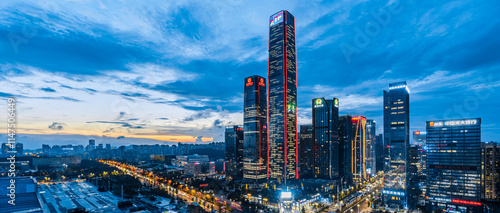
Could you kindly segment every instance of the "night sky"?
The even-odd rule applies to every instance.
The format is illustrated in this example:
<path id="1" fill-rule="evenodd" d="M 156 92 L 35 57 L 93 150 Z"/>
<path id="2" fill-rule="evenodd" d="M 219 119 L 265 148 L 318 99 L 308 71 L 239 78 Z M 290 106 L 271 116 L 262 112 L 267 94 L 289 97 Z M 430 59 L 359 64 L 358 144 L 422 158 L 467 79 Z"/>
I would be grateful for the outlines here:
<path id="1" fill-rule="evenodd" d="M 500 1 L 281 1 L 147 1 L 39 1 L 34 2 L 9 0 L 0 2 L 0 98 L 4 104 L 0 104 L 0 122 L 7 124 L 7 97 L 17 97 L 18 141 L 24 143 L 25 148 L 40 148 L 42 143 L 53 144 L 86 144 L 89 138 L 95 138 L 98 143 L 110 143 L 114 146 L 133 143 L 196 142 L 223 141 L 224 126 L 242 124 L 244 78 L 253 75 L 267 76 L 267 59 L 269 16 L 280 10 L 288 10 L 295 16 L 297 39 L 298 87 L 298 106 L 299 124 L 311 124 L 311 99 L 316 97 L 339 98 L 341 114 L 361 115 L 376 121 L 378 133 L 382 133 L 383 119 L 382 113 L 383 90 L 388 90 L 388 83 L 407 81 L 410 92 L 410 131 L 425 130 L 425 121 L 450 118 L 482 117 L 482 141 L 499 141 L 500 137 L 500 71 L 500 19 L 497 14 Z"/>

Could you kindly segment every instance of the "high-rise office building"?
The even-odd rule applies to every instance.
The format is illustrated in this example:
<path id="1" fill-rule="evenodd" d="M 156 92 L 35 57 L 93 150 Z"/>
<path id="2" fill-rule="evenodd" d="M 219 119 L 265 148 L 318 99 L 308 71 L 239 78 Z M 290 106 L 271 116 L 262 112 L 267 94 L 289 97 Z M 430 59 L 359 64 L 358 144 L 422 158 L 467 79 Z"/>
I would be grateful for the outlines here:
<path id="1" fill-rule="evenodd" d="M 234 125 L 236 126 L 232 126 L 226 127 L 225 134 L 225 152 L 227 165 L 226 166 L 226 179 L 231 180 L 241 181 L 243 177 L 243 148 L 244 138 L 243 127 Z"/>
<path id="2" fill-rule="evenodd" d="M 299 178 L 304 179 L 313 178 L 314 155 L 313 148 L 314 145 L 313 140 L 313 130 L 312 125 L 301 125 L 299 133 Z"/>
<path id="3" fill-rule="evenodd" d="M 408 179 L 408 206 L 416 206 L 421 198 L 422 194 L 422 190 L 421 185 L 423 182 L 423 178 L 421 166 L 422 148 L 421 146 L 413 145 L 409 149 L 408 166 L 407 170 L 408 174 L 407 173 Z M 425 203 L 422 204 L 425 205 Z"/>
<path id="4" fill-rule="evenodd" d="M 2 143 L 2 155 L 7 155 L 12 151 L 11 144 L 9 143 Z"/>
<path id="5" fill-rule="evenodd" d="M 44 155 L 49 155 L 51 151 L 51 149 L 50 145 L 44 144 L 42 146 L 42 151 Z"/>
<path id="6" fill-rule="evenodd" d="M 111 150 L 111 146 L 108 142 L 106 145 L 106 150 Z"/>
<path id="7" fill-rule="evenodd" d="M 2 143 L 1 150 L 2 148 L 2 150 L 1 154 L 6 156 L 13 155 L 22 155 L 24 154 L 23 149 L 23 144 L 21 143 Z"/>
<path id="8" fill-rule="evenodd" d="M 384 167 L 384 145 L 383 136 L 382 134 L 378 134 L 375 138 L 374 142 L 375 150 L 376 171 L 377 173 L 383 171 Z"/>
<path id="9" fill-rule="evenodd" d="M 295 36 L 295 23 L 293 15 L 285 10 L 276 13 L 270 17 L 269 28 L 270 28 L 269 39 L 268 82 L 269 110 L 268 124 L 269 164 L 268 176 L 272 180 L 276 180 L 280 183 L 299 178 L 298 172 L 297 125 L 297 78 Z"/>
<path id="10" fill-rule="evenodd" d="M 95 140 L 94 139 L 90 139 L 89 142 L 89 148 L 90 150 L 94 150 L 96 148 L 95 144 Z"/>
<path id="11" fill-rule="evenodd" d="M 385 193 L 383 197 L 384 203 L 390 207 L 402 209 L 404 208 L 413 209 L 413 206 L 407 206 L 407 172 L 409 141 L 409 95 L 410 93 L 405 81 L 396 83 L 389 84 L 389 91 L 383 91 L 384 102 L 383 110 L 384 114 L 384 142 L 386 147 L 387 161 L 384 169 L 386 174 L 385 178 L 384 189 Z"/>
<path id="12" fill-rule="evenodd" d="M 243 151 L 244 171 L 244 181 L 251 183 L 264 183 L 267 179 L 267 107 L 266 84 L 265 78 L 257 75 L 245 78 L 244 87 L 244 123 L 243 127 L 244 135 Z"/>
<path id="13" fill-rule="evenodd" d="M 312 100 L 312 119 L 314 151 L 314 177 L 321 179 L 337 179 L 339 176 L 339 143 L 338 139 L 339 125 L 339 100 L 335 98 L 331 100 L 327 100 L 324 98 L 317 98 Z"/>
<path id="14" fill-rule="evenodd" d="M 353 135 L 351 149 L 352 153 L 351 155 L 352 159 L 350 160 L 352 169 L 351 170 L 353 174 L 353 179 L 355 183 L 362 183 L 368 178 L 366 164 L 367 166 L 366 157 L 366 130 L 367 118 L 360 116 L 356 117 L 352 117 L 353 129 Z"/>
<path id="15" fill-rule="evenodd" d="M 370 177 L 375 175 L 376 173 L 376 166 L 375 147 L 375 143 L 374 145 L 376 134 L 376 122 L 373 120 L 367 120 L 366 123 L 366 165 L 367 175 Z"/>
<path id="16" fill-rule="evenodd" d="M 500 201 L 500 145 L 493 142 L 487 143 L 482 143 L 483 147 L 482 148 L 482 180 L 481 182 L 483 186 L 483 198 L 487 200 L 494 201 Z"/>
<path id="17" fill-rule="evenodd" d="M 414 131 L 413 134 L 413 138 L 412 147 L 414 146 L 418 146 L 420 151 L 419 150 L 418 162 L 416 162 L 416 164 L 418 172 L 419 190 L 421 193 L 419 197 L 419 205 L 425 205 L 425 200 L 426 188 L 426 170 L 427 172 L 426 163 L 426 157 L 427 159 L 426 150 L 426 139 L 427 133 L 424 131 Z"/>
<path id="18" fill-rule="evenodd" d="M 340 161 L 339 165 L 340 169 L 339 168 L 340 183 L 339 188 L 344 189 L 351 187 L 354 184 L 353 179 L 353 172 L 352 163 L 353 155 L 352 151 L 353 147 L 352 141 L 354 136 L 353 131 L 353 121 L 351 116 L 346 115 L 344 116 L 339 116 L 339 157 Z"/>
<path id="19" fill-rule="evenodd" d="M 427 195 L 426 208 L 427 212 L 443 211 L 456 212 L 481 212 L 481 124 L 481 118 L 473 118 L 471 119 L 459 119 L 449 120 L 427 121 L 426 126 L 427 137 L 426 141 L 427 145 Z"/>
<path id="20" fill-rule="evenodd" d="M 427 133 L 424 131 L 414 131 L 413 134 L 413 141 L 412 145 L 414 145 L 425 146 L 426 136 Z"/>
<path id="21" fill-rule="evenodd" d="M 16 153 L 16 155 L 23 155 L 24 153 L 23 144 L 21 143 L 16 143 L 15 147 Z"/>

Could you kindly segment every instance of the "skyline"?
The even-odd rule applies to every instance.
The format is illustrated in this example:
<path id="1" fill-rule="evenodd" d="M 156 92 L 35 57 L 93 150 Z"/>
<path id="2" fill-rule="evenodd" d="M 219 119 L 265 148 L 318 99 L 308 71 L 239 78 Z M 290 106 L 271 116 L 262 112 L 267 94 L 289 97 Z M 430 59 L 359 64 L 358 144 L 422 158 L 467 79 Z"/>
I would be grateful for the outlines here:
<path id="1" fill-rule="evenodd" d="M 17 97 L 20 137 L 38 137 L 36 133 L 55 138 L 58 134 L 107 136 L 113 145 L 135 137 L 178 142 L 223 141 L 224 126 L 243 124 L 243 78 L 253 75 L 267 76 L 267 17 L 280 9 L 287 9 L 297 18 L 298 125 L 311 123 L 311 100 L 318 97 L 339 98 L 341 115 L 363 116 L 378 122 L 377 134 L 382 134 L 382 90 L 388 90 L 388 84 L 406 80 L 411 93 L 410 131 L 425 131 L 425 121 L 450 118 L 482 117 L 482 141 L 498 141 L 500 126 L 494 121 L 500 117 L 494 111 L 500 104 L 496 92 L 500 87 L 499 63 L 496 48 L 500 46 L 500 39 L 495 37 L 500 21 L 493 17 L 493 8 L 471 2 L 454 2 L 434 7 L 425 3 L 417 5 L 409 3 L 398 5 L 403 13 L 393 14 L 390 22 L 357 54 L 353 54 L 348 61 L 340 48 L 343 43 L 353 44 L 357 30 L 376 20 L 365 8 L 387 8 L 384 2 L 346 2 L 330 5 L 315 5 L 299 11 L 300 4 L 278 5 L 257 4 L 244 6 L 227 3 L 212 5 L 178 5 L 153 8 L 143 5 L 137 12 L 121 5 L 102 4 L 96 9 L 90 9 L 90 4 L 60 4 L 59 9 L 39 10 L 37 5 L 9 1 L 0 3 L 1 33 L 0 46 L 7 50 L 0 53 L 1 84 L 0 96 L 3 101 L 10 95 Z M 24 44 L 12 45 L 12 35 L 24 35 L 31 26 L 35 29 Z M 461 112 L 456 110 L 454 104 L 478 104 Z M 36 16 L 47 12 L 46 20 L 31 19 L 29 14 Z M 473 47 L 474 51 L 467 53 L 456 48 Z M 237 25 L 241 21 L 248 23 L 245 27 Z M 405 52 L 411 52 L 412 57 L 404 57 Z M 218 11 L 202 11 L 208 7 Z M 6 114 L 1 114 L 0 118 L 6 121 Z M 468 14 L 455 18 L 453 14 Z M 27 149 L 32 143 L 24 143 Z M 6 110 L 6 103 L 0 109 Z"/>

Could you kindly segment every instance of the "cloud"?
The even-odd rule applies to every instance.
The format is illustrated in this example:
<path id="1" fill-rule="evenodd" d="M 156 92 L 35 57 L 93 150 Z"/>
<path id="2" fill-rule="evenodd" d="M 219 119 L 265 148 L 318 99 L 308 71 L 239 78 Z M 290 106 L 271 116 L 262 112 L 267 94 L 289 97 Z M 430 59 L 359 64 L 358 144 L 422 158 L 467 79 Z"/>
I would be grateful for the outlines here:
<path id="1" fill-rule="evenodd" d="M 94 123 L 111 124 L 116 124 L 122 127 L 136 129 L 144 128 L 145 126 L 145 124 L 132 124 L 127 122 L 109 121 L 90 121 L 86 123 Z"/>
<path id="2" fill-rule="evenodd" d="M 62 130 L 66 124 L 57 122 L 53 122 L 52 124 L 48 126 L 49 129 L 54 130 Z"/>
<path id="3" fill-rule="evenodd" d="M 223 127 L 223 123 L 220 119 L 216 119 L 214 122 L 213 126 L 216 128 L 220 128 Z"/>
<path id="4" fill-rule="evenodd" d="M 40 89 L 46 92 L 55 92 L 57 91 L 53 89 L 48 87 L 44 87 L 46 88 L 42 88 Z"/>
<path id="5" fill-rule="evenodd" d="M 17 54 L 7 36 L 0 37 L 0 46 L 4 47 L 0 53 L 0 99 L 15 95 L 26 109 L 19 115 L 27 123 L 25 131 L 47 133 L 46 125 L 54 119 L 71 125 L 59 130 L 65 134 L 78 134 L 82 131 L 98 135 L 114 127 L 107 135 L 129 137 L 136 135 L 162 137 L 184 135 L 195 141 L 197 136 L 222 140 L 220 125 L 242 124 L 243 79 L 253 74 L 267 77 L 268 19 L 270 14 L 285 8 L 295 16 L 296 24 L 299 123 L 310 123 L 311 99 L 317 97 L 340 98 L 341 112 L 377 118 L 381 127 L 381 104 L 382 90 L 387 89 L 389 83 L 406 80 L 411 90 L 412 127 L 419 128 L 425 119 L 442 116 L 441 109 L 461 103 L 467 97 L 473 97 L 478 90 L 486 88 L 498 90 L 500 63 L 499 19 L 495 15 L 494 0 L 479 5 L 469 1 L 456 1 L 444 4 L 436 3 L 400 2 L 403 12 L 392 16 L 389 24 L 381 29 L 359 53 L 352 56 L 352 62 L 348 64 L 339 46 L 342 42 L 353 43 L 357 27 L 363 30 L 367 23 L 377 20 L 370 14 L 396 1 L 359 1 L 271 2 L 242 2 L 238 1 L 202 2 L 189 1 L 116 3 L 83 1 L 67 3 L 57 2 L 48 6 L 46 2 L 5 1 L 0 3 L 0 35 L 12 33 L 21 36 L 27 26 L 38 32 L 25 43 L 19 44 Z M 483 118 L 484 123 L 498 121 L 498 115 L 492 114 L 500 99 L 497 92 L 480 101 L 480 109 L 469 113 Z M 493 83 L 483 84 L 478 77 L 488 78 L 491 73 Z M 491 131 L 484 140 L 493 140 Z"/>

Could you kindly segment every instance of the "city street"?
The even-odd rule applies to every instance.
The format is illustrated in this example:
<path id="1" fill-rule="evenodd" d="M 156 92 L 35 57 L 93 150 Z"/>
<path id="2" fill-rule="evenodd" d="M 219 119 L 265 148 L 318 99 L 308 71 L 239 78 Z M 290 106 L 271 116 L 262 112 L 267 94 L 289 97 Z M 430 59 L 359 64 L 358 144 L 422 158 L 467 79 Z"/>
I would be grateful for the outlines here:
<path id="1" fill-rule="evenodd" d="M 212 195 L 199 192 L 187 186 L 179 184 L 180 187 L 172 187 L 173 183 L 175 183 L 170 180 L 164 180 L 160 181 L 160 178 L 151 173 L 149 175 L 145 176 L 141 174 L 142 170 L 132 166 L 127 165 L 112 161 L 99 161 L 108 165 L 113 166 L 123 171 L 132 176 L 137 177 L 144 183 L 158 187 L 164 190 L 177 198 L 184 200 L 188 204 L 197 203 L 203 208 L 207 211 L 216 210 L 219 212 L 225 212 L 224 209 L 228 209 L 228 207 L 235 208 L 239 208 L 239 204 L 234 204 L 225 200 L 220 200 Z"/>

